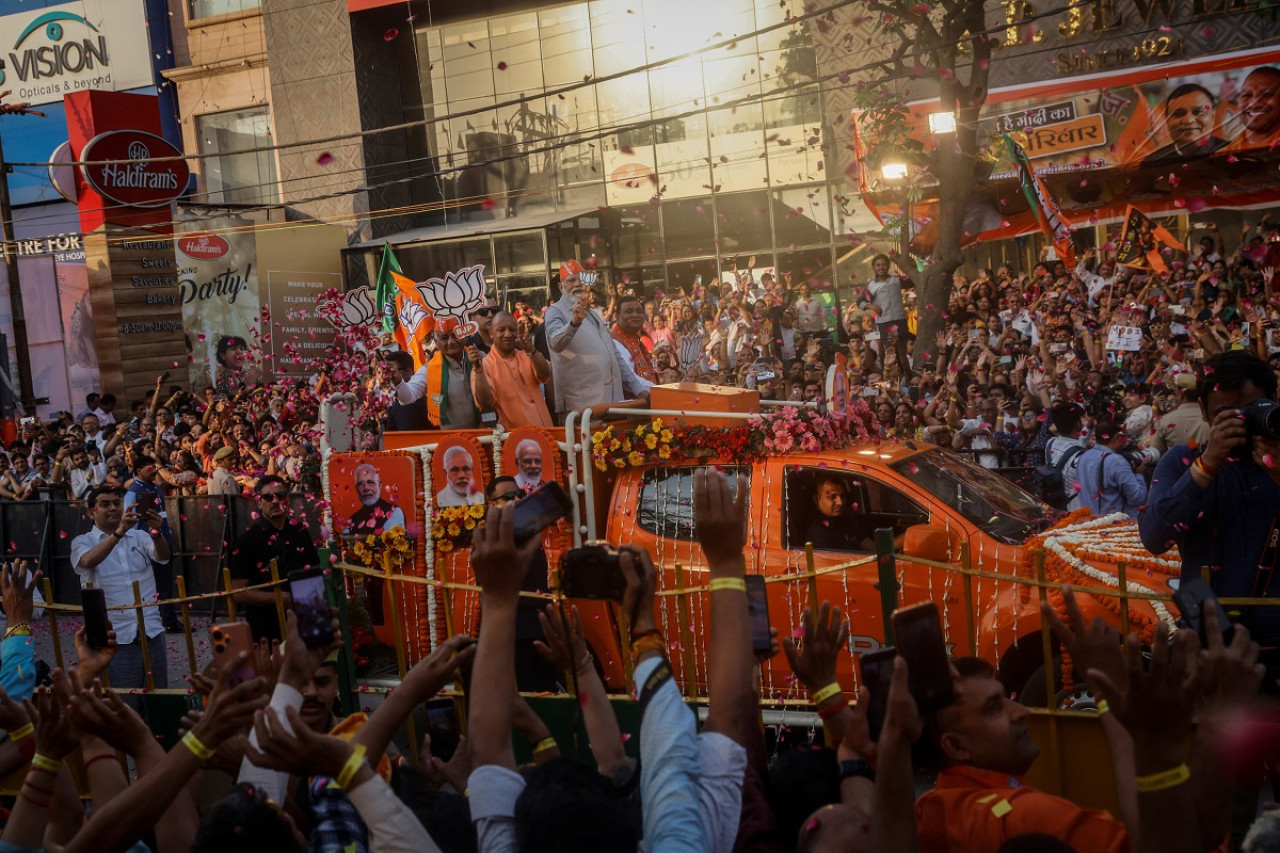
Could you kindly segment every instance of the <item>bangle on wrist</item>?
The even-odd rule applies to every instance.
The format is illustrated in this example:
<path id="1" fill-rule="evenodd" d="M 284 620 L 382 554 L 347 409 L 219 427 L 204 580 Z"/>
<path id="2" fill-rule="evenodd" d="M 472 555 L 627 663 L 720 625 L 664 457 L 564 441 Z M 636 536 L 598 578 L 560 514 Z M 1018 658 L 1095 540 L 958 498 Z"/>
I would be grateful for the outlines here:
<path id="1" fill-rule="evenodd" d="M 708 586 L 708 590 L 712 592 L 724 590 L 729 590 L 746 592 L 746 587 L 745 580 L 740 577 L 729 577 L 725 578 L 716 578 L 711 580 Z"/>
<path id="2" fill-rule="evenodd" d="M 31 625 L 28 623 L 18 623 L 8 628 L 4 635 L 4 640 L 14 636 L 31 636 Z"/>
<path id="3" fill-rule="evenodd" d="M 812 692 L 811 697 L 811 701 L 815 706 L 820 704 L 833 697 L 842 693 L 842 688 L 838 682 L 832 682 L 826 686 Z"/>
<path id="4" fill-rule="evenodd" d="M 825 705 L 818 710 L 818 716 L 822 719 L 828 719 L 844 711 L 848 706 L 847 702 L 833 703 Z"/>
<path id="5" fill-rule="evenodd" d="M 31 766 L 52 774 L 57 774 L 62 766 L 62 761 L 54 759 L 36 752 L 31 761 Z"/>
<path id="6" fill-rule="evenodd" d="M 364 744 L 354 744 L 351 753 L 335 781 L 339 788 L 347 791 L 351 783 L 365 762 L 366 748 Z"/>
<path id="7" fill-rule="evenodd" d="M 181 738 L 181 743 L 185 746 L 201 761 L 206 761 L 214 755 L 215 750 L 209 748 L 200 741 L 193 731 L 189 731 Z"/>
<path id="8" fill-rule="evenodd" d="M 1139 793 L 1147 793 L 1160 791 L 1175 787 L 1184 783 L 1190 779 L 1190 772 L 1188 766 L 1184 763 L 1169 770 L 1148 775 L 1135 777 L 1136 786 Z"/>
<path id="9" fill-rule="evenodd" d="M 28 721 L 26 724 L 10 732 L 10 738 L 14 743 L 18 743 L 27 738 L 34 732 L 34 724 Z"/>
<path id="10" fill-rule="evenodd" d="M 558 744 L 554 737 L 546 737 L 538 742 L 533 748 L 532 753 L 535 756 L 554 749 L 558 749 Z"/>

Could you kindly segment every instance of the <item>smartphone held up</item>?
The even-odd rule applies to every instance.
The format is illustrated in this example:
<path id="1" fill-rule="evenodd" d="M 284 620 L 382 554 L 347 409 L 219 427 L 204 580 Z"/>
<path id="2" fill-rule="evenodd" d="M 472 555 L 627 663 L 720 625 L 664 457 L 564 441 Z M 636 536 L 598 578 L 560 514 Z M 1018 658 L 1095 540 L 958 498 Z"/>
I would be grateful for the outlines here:
<path id="1" fill-rule="evenodd" d="M 334 637 L 331 612 L 328 603 L 325 584 L 324 570 L 317 567 L 290 572 L 288 582 L 299 633 L 304 643 L 310 648 L 324 647 L 332 644 Z"/>

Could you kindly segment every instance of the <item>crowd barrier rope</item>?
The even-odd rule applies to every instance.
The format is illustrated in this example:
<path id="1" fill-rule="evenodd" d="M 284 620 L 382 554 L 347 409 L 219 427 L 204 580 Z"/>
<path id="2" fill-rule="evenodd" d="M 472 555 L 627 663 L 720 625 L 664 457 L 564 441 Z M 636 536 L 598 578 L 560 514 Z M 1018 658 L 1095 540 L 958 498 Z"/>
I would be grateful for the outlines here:
<path id="1" fill-rule="evenodd" d="M 973 587 L 976 580 L 1009 583 L 1041 596 L 1073 585 L 1046 579 L 1044 550 L 1033 551 L 1034 572 L 1028 575 L 1000 573 L 973 567 L 967 547 L 961 547 L 957 562 L 941 562 L 893 552 L 892 530 L 877 531 L 877 553 L 854 558 L 834 566 L 815 569 L 812 548 L 806 548 L 806 570 L 765 577 L 766 584 L 804 584 L 810 605 L 818 606 L 818 577 L 876 566 L 881 611 L 887 618 L 898 605 L 898 587 L 894 565 L 898 560 L 955 575 L 961 583 L 965 606 L 964 633 L 973 649 L 977 630 Z M 1097 718 L 1096 713 L 1059 708 L 1051 680 L 1044 707 L 1032 709 L 1039 732 L 1049 743 L 1036 781 L 1048 791 L 1070 791 L 1080 770 L 1065 771 L 1066 763 L 1079 764 L 1079 757 L 1064 749 L 1062 727 L 1069 727 L 1073 737 L 1087 741 L 1094 737 L 1081 720 Z M 191 617 L 193 612 L 207 610 L 215 620 L 221 612 L 234 619 L 237 613 L 228 570 L 223 567 L 221 588 L 191 593 L 182 575 L 177 576 L 178 596 L 144 603 L 135 588 L 134 603 L 112 605 L 112 611 L 136 610 L 141 628 L 143 608 L 163 604 L 175 604 L 181 614 L 189 673 L 197 673 L 199 664 Z M 322 553 L 331 570 L 326 577 L 327 588 L 345 637 L 352 638 L 345 577 L 376 577 L 389 584 L 425 585 L 443 591 L 479 591 L 477 585 L 392 572 L 391 555 L 383 553 L 380 569 L 349 563 Z M 675 598 L 679 616 L 675 623 L 687 673 L 695 671 L 691 656 L 699 629 L 690 622 L 689 598 L 710 591 L 706 584 L 689 583 L 689 577 L 705 567 L 695 564 L 675 565 L 676 587 L 656 591 L 658 597 Z M 1125 581 L 1127 566 L 1117 563 L 1118 586 L 1088 587 L 1090 595 L 1118 600 L 1122 631 L 1129 631 L 1128 602 L 1173 602 L 1172 594 L 1131 589 Z M 45 615 L 52 633 L 55 665 L 66 666 L 59 634 L 59 620 L 80 612 L 78 605 L 57 600 L 51 578 L 44 579 Z M 394 685 L 358 684 L 349 641 L 339 671 L 345 703 L 354 708 L 359 694 L 388 692 Z M 761 708 L 786 712 L 793 725 L 818 725 L 806 698 L 761 698 Z M 400 596 L 392 594 L 391 628 L 394 632 L 397 669 L 401 677 L 407 669 L 406 641 L 396 607 Z M 1055 644 L 1046 621 L 1039 628 L 1045 673 L 1056 673 Z M 284 630 L 283 581 L 272 562 L 273 581 L 245 587 L 249 590 L 275 590 L 282 635 Z M 1279 600 L 1250 597 L 1221 598 L 1226 607 L 1279 605 Z M 524 598 L 560 604 L 566 600 L 555 587 L 554 571 L 550 593 L 520 592 Z M 688 701 L 697 708 L 707 702 L 692 678 L 683 686 Z M 552 702 L 577 700 L 573 694 L 530 694 L 524 696 Z M 188 694 L 188 688 L 155 689 L 150 683 L 136 693 Z M 618 619 L 619 647 L 628 648 L 625 619 Z M 410 724 L 411 761 L 417 762 L 417 737 Z M 612 694 L 610 700 L 623 706 L 632 702 L 626 694 Z M 442 698 L 461 699 L 456 686 L 442 692 Z M 846 692 L 853 693 L 853 685 L 845 684 Z"/>

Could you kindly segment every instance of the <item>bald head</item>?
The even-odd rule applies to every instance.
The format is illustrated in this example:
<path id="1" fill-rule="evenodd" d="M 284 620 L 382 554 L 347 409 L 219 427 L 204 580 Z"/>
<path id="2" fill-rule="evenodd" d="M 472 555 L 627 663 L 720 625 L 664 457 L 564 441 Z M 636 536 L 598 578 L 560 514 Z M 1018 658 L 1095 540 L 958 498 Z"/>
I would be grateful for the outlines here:
<path id="1" fill-rule="evenodd" d="M 509 357 L 515 352 L 518 327 L 514 316 L 508 312 L 502 311 L 494 316 L 490 328 L 490 335 L 494 347 L 503 357 Z"/>

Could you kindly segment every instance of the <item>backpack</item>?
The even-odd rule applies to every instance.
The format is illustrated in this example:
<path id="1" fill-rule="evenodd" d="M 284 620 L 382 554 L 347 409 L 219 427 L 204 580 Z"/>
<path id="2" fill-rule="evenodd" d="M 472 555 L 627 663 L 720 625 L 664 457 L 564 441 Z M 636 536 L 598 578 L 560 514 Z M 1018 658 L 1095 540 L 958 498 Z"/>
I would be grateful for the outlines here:
<path id="1" fill-rule="evenodd" d="M 1055 509 L 1065 510 L 1076 490 L 1068 487 L 1065 473 L 1086 448 L 1076 445 L 1067 450 L 1054 465 L 1046 465 L 1038 466 L 1034 469 L 1032 479 L 1037 497 Z"/>

